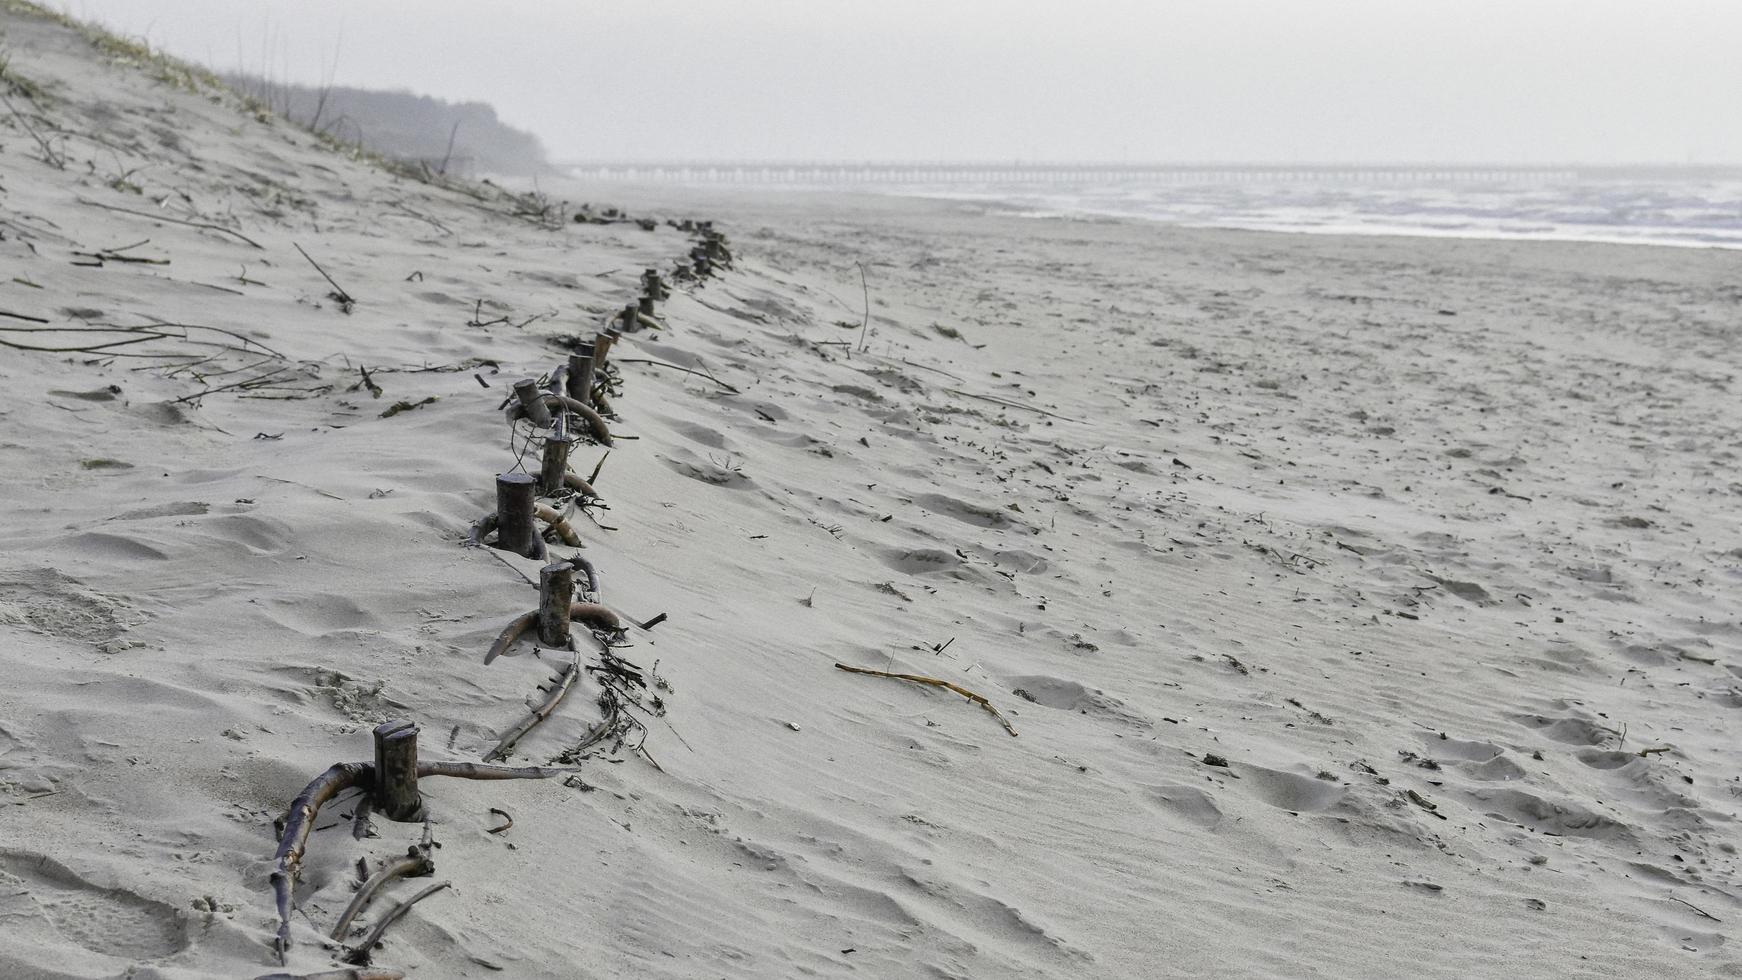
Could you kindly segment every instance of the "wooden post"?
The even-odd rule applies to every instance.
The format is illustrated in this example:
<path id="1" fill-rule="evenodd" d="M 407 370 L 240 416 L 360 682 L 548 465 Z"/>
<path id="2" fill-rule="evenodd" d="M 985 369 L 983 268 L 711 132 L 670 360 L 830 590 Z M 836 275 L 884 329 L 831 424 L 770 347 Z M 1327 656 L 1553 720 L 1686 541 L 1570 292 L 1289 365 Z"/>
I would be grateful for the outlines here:
<path id="1" fill-rule="evenodd" d="M 598 335 L 595 341 L 593 364 L 593 369 L 595 376 L 603 372 L 608 358 L 608 353 L 616 338 L 614 333 L 607 331 Z"/>
<path id="2" fill-rule="evenodd" d="M 576 352 L 569 355 L 567 362 L 567 372 L 566 379 L 568 397 L 590 405 L 593 374 L 595 345 L 589 341 L 577 345 Z"/>
<path id="3" fill-rule="evenodd" d="M 552 422 L 552 416 L 544 401 L 545 393 L 539 389 L 536 379 L 527 378 L 514 383 L 514 393 L 524 408 L 526 416 L 536 426 L 540 428 L 548 427 Z"/>
<path id="4" fill-rule="evenodd" d="M 524 473 L 508 473 L 497 475 L 497 548 L 530 557 L 536 550 L 538 541 L 534 515 L 537 480 Z"/>
<path id="5" fill-rule="evenodd" d="M 637 315 L 640 311 L 639 304 L 628 304 L 619 315 L 618 322 L 618 329 L 624 332 L 633 332 L 639 329 L 639 324 L 637 320 Z"/>
<path id="6" fill-rule="evenodd" d="M 570 450 L 578 440 L 572 435 L 554 435 L 545 440 L 544 444 L 538 491 L 539 495 L 550 497 L 558 496 L 564 486 L 564 478 L 567 473 Z"/>
<path id="7" fill-rule="evenodd" d="M 390 820 L 405 822 L 423 819 L 424 809 L 417 783 L 417 725 L 407 720 L 395 720 L 378 725 L 374 730 L 375 768 L 374 802 L 377 811 Z"/>
<path id="8" fill-rule="evenodd" d="M 649 292 L 644 294 L 639 298 L 638 313 L 652 317 L 655 313 L 655 297 Z"/>
<path id="9" fill-rule="evenodd" d="M 566 647 L 570 638 L 570 614 L 573 598 L 575 571 L 573 566 L 566 562 L 557 562 L 540 568 L 540 600 L 538 618 L 538 635 L 540 643 L 549 647 Z"/>

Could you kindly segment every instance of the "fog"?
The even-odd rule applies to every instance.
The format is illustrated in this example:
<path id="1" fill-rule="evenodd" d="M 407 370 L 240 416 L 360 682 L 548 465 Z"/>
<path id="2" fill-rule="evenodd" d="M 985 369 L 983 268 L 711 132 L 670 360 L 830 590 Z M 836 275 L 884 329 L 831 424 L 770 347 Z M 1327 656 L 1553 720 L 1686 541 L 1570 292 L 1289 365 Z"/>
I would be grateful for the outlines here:
<path id="1" fill-rule="evenodd" d="M 325 80 L 493 103 L 506 121 L 539 134 L 555 159 L 906 159 L 1184 161 L 1724 162 L 1742 160 L 1742 130 L 1732 100 L 1742 88 L 1742 5 L 1724 0 L 1456 0 L 1097 0 L 1051 4 L 1016 0 L 760 0 L 612 3 L 593 0 L 72 0 L 61 7 L 199 62 L 307 83 Z"/>

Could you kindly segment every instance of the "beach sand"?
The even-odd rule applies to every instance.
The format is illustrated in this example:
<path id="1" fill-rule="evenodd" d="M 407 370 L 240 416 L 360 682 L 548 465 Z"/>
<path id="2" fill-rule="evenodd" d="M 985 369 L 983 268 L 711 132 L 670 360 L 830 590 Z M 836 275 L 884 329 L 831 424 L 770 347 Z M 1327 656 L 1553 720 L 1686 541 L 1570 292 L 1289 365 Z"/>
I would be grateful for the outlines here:
<path id="1" fill-rule="evenodd" d="M 437 876 L 395 884 L 362 923 L 432 882 L 453 882 L 391 927 L 373 961 L 417 977 L 1573 977 L 1742 975 L 1736 854 L 1739 571 L 1736 252 L 1584 245 L 1270 235 L 1019 217 L 964 204 L 850 196 L 567 187 L 543 183 L 552 197 L 622 205 L 638 218 L 714 218 L 733 241 L 734 267 L 661 303 L 666 328 L 624 337 L 614 446 L 595 483 L 608 508 L 576 521 L 608 606 L 635 623 L 616 652 L 651 680 L 626 743 L 595 746 L 576 779 L 425 782 Z M 370 727 L 404 717 L 422 726 L 424 758 L 476 762 L 537 702 L 570 655 L 531 647 L 484 666 L 496 632 L 535 604 L 538 562 L 464 543 L 524 445 L 497 409 L 512 383 L 558 364 L 557 336 L 591 333 L 694 242 L 677 228 L 540 222 L 533 197 L 445 189 L 397 177 L 48 20 L 1 14 L 16 105 L 54 152 L 13 120 L 0 128 L 1 327 L 168 323 L 222 327 L 244 337 L 196 372 L 88 353 L 0 353 L 0 659 L 0 977 L 252 977 L 272 973 L 274 819 L 329 764 L 370 758 Z M 322 941 L 368 868 L 405 852 L 422 825 L 374 819 L 375 838 L 353 840 L 351 794 L 322 810 L 297 889 L 290 971 L 331 970 L 342 951 Z M 551 763 L 601 723 L 600 674 L 593 673 L 509 755 L 514 766 Z M 838 664 L 942 678 L 986 698 L 1013 727 L 947 689 L 836 670 Z M 49 347 L 88 335 L 5 332 L 0 339 Z M 269 386 L 188 397 L 282 367 Z M 347 314 L 297 244 L 356 301 Z M 605 450 L 583 446 L 574 469 L 589 474 Z"/>

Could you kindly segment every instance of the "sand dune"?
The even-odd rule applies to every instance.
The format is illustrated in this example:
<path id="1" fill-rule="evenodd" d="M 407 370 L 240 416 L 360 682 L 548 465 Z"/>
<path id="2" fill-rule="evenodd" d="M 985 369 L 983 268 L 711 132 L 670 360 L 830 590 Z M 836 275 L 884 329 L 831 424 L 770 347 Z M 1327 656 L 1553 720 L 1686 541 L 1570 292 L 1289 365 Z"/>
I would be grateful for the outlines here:
<path id="1" fill-rule="evenodd" d="M 6 350 L 0 361 L 0 448 L 9 518 L 0 534 L 0 976 L 244 978 L 272 973 L 274 819 L 330 763 L 368 758 L 370 726 L 402 716 L 422 725 L 426 758 L 476 762 L 538 701 L 569 655 L 525 645 L 486 668 L 482 654 L 505 623 L 534 605 L 538 562 L 463 543 L 521 449 L 497 408 L 512 382 L 560 363 L 559 337 L 590 333 L 693 242 L 665 219 L 714 218 L 733 236 L 735 267 L 661 305 L 667 328 L 624 337 L 614 447 L 596 482 L 607 507 L 578 522 L 606 604 L 634 623 L 670 614 L 616 650 L 652 681 L 628 742 L 592 746 L 573 780 L 426 783 L 439 879 L 454 883 L 391 927 L 373 960 L 416 977 L 1737 976 L 1734 725 L 1742 651 L 1727 594 L 1739 577 L 1734 253 L 1534 244 L 1291 237 L 1025 219 L 954 205 L 831 196 L 621 196 L 656 228 L 568 221 L 583 188 L 551 188 L 548 202 L 491 187 L 437 188 L 353 160 L 214 91 L 8 6 L 9 96 L 51 151 L 14 120 L 1 130 L 4 280 L 0 327 L 197 324 L 235 333 L 213 362 L 175 372 L 164 360 Z M 322 811 L 296 892 L 291 971 L 331 970 L 342 951 L 323 939 L 368 867 L 404 853 L 422 827 L 375 819 L 376 838 L 353 840 L 349 794 Z M 509 755 L 514 766 L 558 761 L 601 722 L 600 674 L 594 673 Z M 1020 734 L 949 690 L 835 670 L 835 663 L 944 678 L 989 699 Z M 356 300 L 346 314 L 297 244 Z M 270 385 L 199 395 L 280 368 Z"/>

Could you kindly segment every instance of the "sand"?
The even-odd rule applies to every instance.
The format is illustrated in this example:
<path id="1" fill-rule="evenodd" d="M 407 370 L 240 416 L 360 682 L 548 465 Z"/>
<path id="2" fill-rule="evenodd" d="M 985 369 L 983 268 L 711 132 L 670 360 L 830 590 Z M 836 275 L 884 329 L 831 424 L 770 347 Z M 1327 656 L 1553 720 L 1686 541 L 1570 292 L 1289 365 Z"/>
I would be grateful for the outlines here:
<path id="1" fill-rule="evenodd" d="M 709 195 L 543 184 L 552 201 L 610 200 L 642 218 L 715 218 L 733 239 L 735 266 L 660 306 L 669 329 L 627 335 L 615 354 L 705 369 L 723 382 L 627 361 L 596 522 L 576 517 L 606 605 L 638 623 L 614 652 L 658 679 L 626 744 L 594 747 L 575 780 L 425 783 L 442 891 L 392 926 L 373 960 L 416 977 L 1738 976 L 1735 728 L 1742 658 L 1730 592 L 1738 581 L 1735 253 L 1590 245 L 1288 236 L 1016 217 L 978 206 L 836 195 Z M 557 336 L 591 332 L 693 242 L 673 228 L 540 222 L 525 198 L 489 188 L 444 189 L 393 175 L 48 20 L 1 14 L 10 67 L 41 94 L 8 93 L 68 160 L 56 169 L 14 118 L 0 128 L 0 309 L 66 326 L 165 322 L 225 327 L 283 356 L 221 352 L 205 382 L 160 361 L 7 351 L 0 355 L 0 670 L 0 976 L 243 978 L 273 973 L 272 826 L 302 786 L 333 762 L 366 759 L 374 723 L 416 720 L 427 759 L 480 760 L 568 660 L 555 650 L 481 662 L 495 632 L 534 604 L 538 562 L 463 544 L 517 450 L 498 406 L 510 383 L 558 364 Z M 374 820 L 376 838 L 353 840 L 349 794 L 323 811 L 303 870 L 288 969 L 329 970 L 342 952 L 321 939 L 371 868 L 419 840 L 421 825 Z M 508 762 L 550 763 L 602 720 L 591 673 Z M 987 698 L 1020 734 L 948 690 L 835 670 L 835 663 L 942 678 Z M 283 366 L 273 387 L 188 396 Z M 102 209 L 86 201 L 214 225 L 249 238 Z M 357 301 L 344 313 L 298 243 Z M 124 254 L 169 262 L 75 264 L 144 239 Z M 432 882 L 391 885 L 390 902 Z"/>

